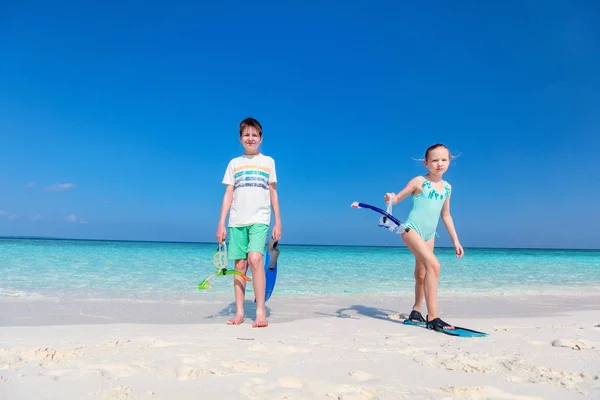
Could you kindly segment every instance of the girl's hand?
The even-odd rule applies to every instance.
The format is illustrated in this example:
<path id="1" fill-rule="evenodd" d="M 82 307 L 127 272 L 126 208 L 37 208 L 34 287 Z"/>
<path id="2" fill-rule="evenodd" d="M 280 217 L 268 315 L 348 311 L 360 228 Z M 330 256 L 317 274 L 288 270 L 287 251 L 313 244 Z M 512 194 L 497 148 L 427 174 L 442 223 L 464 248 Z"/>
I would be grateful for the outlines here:
<path id="1" fill-rule="evenodd" d="M 396 195 L 393 193 L 386 193 L 384 197 L 384 200 L 386 204 L 390 202 L 395 202 L 396 198 Z"/>
<path id="2" fill-rule="evenodd" d="M 458 241 L 454 243 L 454 246 L 456 250 L 456 256 L 457 258 L 461 258 L 464 254 L 464 250 L 461 244 Z"/>
<path id="3" fill-rule="evenodd" d="M 219 224 L 216 234 L 216 237 L 218 241 L 218 243 L 222 243 L 225 242 L 227 231 L 224 224 Z"/>

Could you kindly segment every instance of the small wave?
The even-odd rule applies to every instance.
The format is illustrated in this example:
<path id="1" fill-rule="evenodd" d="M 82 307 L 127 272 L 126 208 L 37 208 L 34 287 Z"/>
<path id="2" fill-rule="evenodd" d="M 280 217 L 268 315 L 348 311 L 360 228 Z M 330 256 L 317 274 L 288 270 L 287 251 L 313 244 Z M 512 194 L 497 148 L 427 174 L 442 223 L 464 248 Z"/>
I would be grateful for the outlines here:
<path id="1" fill-rule="evenodd" d="M 0 297 L 16 298 L 29 299 L 45 299 L 49 297 L 37 292 L 30 292 L 12 289 L 0 288 Z"/>

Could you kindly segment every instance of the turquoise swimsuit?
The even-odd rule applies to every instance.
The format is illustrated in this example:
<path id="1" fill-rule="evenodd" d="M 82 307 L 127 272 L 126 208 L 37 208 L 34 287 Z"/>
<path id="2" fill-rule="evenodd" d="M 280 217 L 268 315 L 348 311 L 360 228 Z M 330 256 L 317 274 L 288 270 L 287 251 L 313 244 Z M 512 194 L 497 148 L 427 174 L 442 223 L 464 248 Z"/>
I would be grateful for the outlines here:
<path id="1" fill-rule="evenodd" d="M 426 241 L 439 236 L 436 231 L 442 207 L 446 199 L 451 193 L 448 183 L 444 181 L 444 194 L 439 193 L 432 187 L 431 182 L 422 177 L 423 181 L 421 194 L 417 195 L 412 195 L 413 203 L 413 207 L 408 216 L 405 225 L 414 230 Z"/>

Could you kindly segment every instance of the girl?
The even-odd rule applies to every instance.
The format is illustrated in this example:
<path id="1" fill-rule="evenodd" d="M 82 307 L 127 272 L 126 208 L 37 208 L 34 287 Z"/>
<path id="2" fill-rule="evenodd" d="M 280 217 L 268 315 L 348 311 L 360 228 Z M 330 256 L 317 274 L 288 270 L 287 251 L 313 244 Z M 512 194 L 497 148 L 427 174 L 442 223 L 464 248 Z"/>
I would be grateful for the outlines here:
<path id="1" fill-rule="evenodd" d="M 425 322 L 428 329 L 440 330 L 447 329 L 455 328 L 440 319 L 437 307 L 437 292 L 440 269 L 440 264 L 433 251 L 435 238 L 439 236 L 436 231 L 440 215 L 450 236 L 456 251 L 456 258 L 462 258 L 464 251 L 457 237 L 450 211 L 450 198 L 452 187 L 442 179 L 443 174 L 447 171 L 451 157 L 448 148 L 442 144 L 436 144 L 426 149 L 424 164 L 428 170 L 427 175 L 414 177 L 398 194 L 388 193 L 384 196 L 384 201 L 396 204 L 412 194 L 413 207 L 409 214 L 405 224 L 409 229 L 402 234 L 403 241 L 415 257 L 415 301 L 409 319 L 415 322 Z M 420 310 L 424 297 L 428 311 L 427 320 L 423 318 Z"/>

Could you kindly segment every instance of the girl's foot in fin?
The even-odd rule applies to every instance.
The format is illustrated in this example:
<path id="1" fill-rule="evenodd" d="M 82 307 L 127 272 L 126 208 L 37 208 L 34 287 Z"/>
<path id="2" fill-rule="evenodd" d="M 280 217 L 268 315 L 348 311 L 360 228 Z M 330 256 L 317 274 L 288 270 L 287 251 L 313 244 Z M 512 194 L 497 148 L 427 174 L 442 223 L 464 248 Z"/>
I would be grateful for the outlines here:
<path id="1" fill-rule="evenodd" d="M 437 331 L 446 330 L 455 330 L 454 326 L 451 325 L 445 322 L 438 317 L 430 321 L 428 320 L 426 324 L 427 329 L 432 329 Z"/>
<path id="2" fill-rule="evenodd" d="M 424 318 L 421 313 L 417 310 L 412 310 L 408 318 L 410 321 L 415 322 L 426 322 Z"/>
<path id="3" fill-rule="evenodd" d="M 232 319 L 228 320 L 227 323 L 229 325 L 239 325 L 243 323 L 244 321 L 244 317 L 243 315 L 239 315 L 235 314 L 237 315 Z"/>

